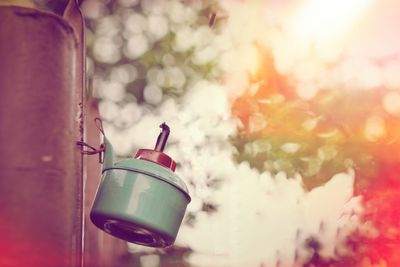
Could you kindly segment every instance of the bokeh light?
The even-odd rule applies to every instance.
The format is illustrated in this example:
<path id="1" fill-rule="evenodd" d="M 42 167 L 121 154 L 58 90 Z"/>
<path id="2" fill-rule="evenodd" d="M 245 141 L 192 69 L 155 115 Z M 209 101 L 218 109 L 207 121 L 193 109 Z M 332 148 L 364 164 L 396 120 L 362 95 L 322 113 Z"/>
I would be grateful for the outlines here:
<path id="1" fill-rule="evenodd" d="M 395 211 L 390 208 L 399 201 L 394 185 L 399 185 L 400 158 L 396 153 L 400 147 L 400 75 L 399 48 L 395 30 L 400 24 L 393 7 L 400 9 L 394 0 L 380 2 L 367 0 L 345 1 L 251 1 L 141 0 L 95 1 L 89 0 L 82 6 L 87 18 L 89 44 L 88 53 L 95 97 L 99 98 L 99 107 L 107 135 L 119 156 L 130 156 L 137 148 L 151 148 L 158 133 L 157 125 L 166 120 L 172 130 L 167 152 L 179 163 L 176 173 L 187 182 L 192 198 L 175 247 L 168 250 L 158 251 L 129 244 L 130 251 L 141 266 L 170 266 L 169 258 L 181 266 L 282 266 L 286 267 L 309 266 L 399 266 L 400 260 L 396 253 L 399 248 L 400 230 Z M 209 20 L 213 15 L 216 20 L 210 24 Z"/>

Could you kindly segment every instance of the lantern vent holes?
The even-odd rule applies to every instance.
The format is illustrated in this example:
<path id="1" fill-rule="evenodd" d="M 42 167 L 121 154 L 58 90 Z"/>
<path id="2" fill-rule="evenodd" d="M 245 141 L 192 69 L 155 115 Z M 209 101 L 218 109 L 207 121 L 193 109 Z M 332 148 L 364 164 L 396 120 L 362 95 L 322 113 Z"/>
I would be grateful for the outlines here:
<path id="1" fill-rule="evenodd" d="M 168 245 L 159 235 L 146 229 L 133 224 L 130 224 L 114 220 L 109 220 L 104 223 L 104 230 L 108 233 L 123 239 L 129 242 L 141 245 L 153 247 L 167 247 Z"/>

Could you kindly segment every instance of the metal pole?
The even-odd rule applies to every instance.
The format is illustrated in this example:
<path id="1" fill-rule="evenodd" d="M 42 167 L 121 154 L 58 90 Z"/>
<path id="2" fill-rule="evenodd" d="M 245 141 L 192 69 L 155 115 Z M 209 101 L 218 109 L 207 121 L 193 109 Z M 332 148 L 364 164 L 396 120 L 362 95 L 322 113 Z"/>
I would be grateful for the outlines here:
<path id="1" fill-rule="evenodd" d="M 47 267 L 52 266 L 67 267 L 82 266 L 82 156 L 74 141 L 82 139 L 82 83 L 83 68 L 79 58 L 79 41 L 78 36 L 68 22 L 59 16 L 29 8 L 0 6 L 0 190 L 0 266 L 24 266 Z"/>

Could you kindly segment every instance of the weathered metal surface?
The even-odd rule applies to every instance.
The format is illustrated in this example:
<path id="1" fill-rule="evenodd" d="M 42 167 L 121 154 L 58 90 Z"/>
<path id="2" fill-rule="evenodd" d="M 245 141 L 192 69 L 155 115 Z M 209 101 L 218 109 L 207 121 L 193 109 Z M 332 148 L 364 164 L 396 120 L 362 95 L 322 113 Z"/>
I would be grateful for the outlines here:
<path id="1" fill-rule="evenodd" d="M 82 134 L 79 101 L 82 89 L 79 73 L 83 71 L 77 55 L 78 39 L 71 26 L 63 19 L 54 15 L 27 8 L 2 6 L 0 10 L 0 195 L 0 266 L 33 266 L 37 267 L 48 266 L 66 267 L 81 266 L 82 248 L 82 157 L 74 142 L 80 139 Z"/>

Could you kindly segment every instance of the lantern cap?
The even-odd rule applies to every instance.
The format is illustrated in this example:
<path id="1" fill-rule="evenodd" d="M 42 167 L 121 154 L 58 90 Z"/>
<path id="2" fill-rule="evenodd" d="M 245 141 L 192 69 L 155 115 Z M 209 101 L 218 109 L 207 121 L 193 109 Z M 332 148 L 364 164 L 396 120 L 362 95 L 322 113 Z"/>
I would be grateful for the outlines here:
<path id="1" fill-rule="evenodd" d="M 173 172 L 166 168 L 158 164 L 151 161 L 138 159 L 134 158 L 126 159 L 116 162 L 112 167 L 102 170 L 105 172 L 111 169 L 121 169 L 129 171 L 137 172 L 154 177 L 155 178 L 161 180 L 170 184 L 178 189 L 183 192 L 188 199 L 191 200 L 188 189 L 186 185 L 180 177 Z"/>
<path id="2" fill-rule="evenodd" d="M 134 156 L 134 157 L 138 159 L 150 161 L 169 169 L 173 172 L 175 171 L 176 165 L 175 161 L 170 157 L 167 154 L 163 153 L 163 151 L 166 145 L 170 131 L 169 126 L 165 122 L 160 125 L 160 127 L 162 130 L 158 136 L 154 149 L 139 149 Z"/>
<path id="3" fill-rule="evenodd" d="M 171 170 L 173 172 L 175 171 L 176 167 L 176 163 L 173 159 L 163 152 L 150 149 L 139 149 L 136 153 L 134 157 L 137 159 L 150 161 L 160 165 Z"/>
<path id="4" fill-rule="evenodd" d="M 124 159 L 114 163 L 114 155 L 112 146 L 108 139 L 104 137 L 105 143 L 105 155 L 103 169 L 103 173 L 112 169 L 120 169 L 128 171 L 136 172 L 151 176 L 170 184 L 183 192 L 189 201 L 191 200 L 188 189 L 184 182 L 174 173 L 176 167 L 176 163 L 173 159 L 163 152 L 171 129 L 164 123 L 159 126 L 162 130 L 157 139 L 157 141 L 154 149 L 139 149 L 133 158 Z"/>

